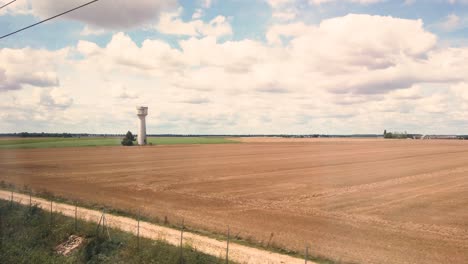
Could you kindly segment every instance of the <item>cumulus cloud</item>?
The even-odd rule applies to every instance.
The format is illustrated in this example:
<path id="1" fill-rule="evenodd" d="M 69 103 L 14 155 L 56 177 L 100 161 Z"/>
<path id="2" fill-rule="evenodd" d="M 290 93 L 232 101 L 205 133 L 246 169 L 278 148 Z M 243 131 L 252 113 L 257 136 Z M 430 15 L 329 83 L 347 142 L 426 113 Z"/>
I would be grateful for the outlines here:
<path id="1" fill-rule="evenodd" d="M 437 25 L 441 30 L 448 31 L 448 32 L 453 31 L 460 27 L 462 24 L 462 19 L 458 16 L 455 14 L 449 14 L 446 18 Z"/>
<path id="2" fill-rule="evenodd" d="M 130 67 L 151 71 L 173 72 L 176 67 L 181 74 L 176 81 L 181 86 L 210 87 L 209 80 L 205 83 L 197 80 L 202 77 L 194 77 L 184 84 L 187 76 L 192 73 L 203 76 L 205 71 L 221 71 L 215 75 L 230 78 L 238 73 L 250 74 L 255 83 L 243 85 L 257 91 L 267 90 L 264 83 L 287 83 L 288 88 L 307 85 L 298 83 L 299 76 L 314 78 L 314 87 L 340 94 L 346 93 L 365 94 L 385 93 L 394 90 L 408 88 L 420 82 L 430 82 L 437 83 L 458 81 L 463 77 L 461 71 L 452 71 L 459 62 L 454 53 L 463 52 L 458 50 L 441 51 L 435 49 L 436 37 L 423 29 L 422 22 L 418 20 L 408 20 L 366 15 L 349 15 L 345 17 L 325 20 L 318 26 L 311 26 L 300 23 L 296 24 L 271 26 L 266 38 L 275 46 L 268 46 L 258 42 L 249 40 L 219 43 L 213 38 L 208 37 L 199 39 L 194 38 L 180 41 L 181 52 L 159 41 L 145 41 L 140 49 L 129 38 L 122 34 L 117 34 L 104 50 L 90 43 L 82 42 L 79 47 L 85 54 L 97 49 L 106 54 L 114 62 Z M 436 70 L 432 69 L 434 63 L 443 63 L 447 66 Z M 281 41 L 281 35 L 292 38 L 285 44 Z M 241 82 L 243 77 L 235 81 L 227 83 L 233 84 Z M 195 70 L 189 70 L 196 66 L 201 68 Z M 154 53 L 154 47 L 158 47 L 158 52 Z M 167 65 L 161 65 L 160 61 L 165 61 Z M 214 78 L 213 74 L 208 74 L 209 78 Z M 359 30 L 365 26 L 367 30 Z"/>
<path id="3" fill-rule="evenodd" d="M 275 8 L 283 6 L 289 4 L 293 3 L 297 0 L 266 0 L 267 3 L 271 6 Z"/>
<path id="4" fill-rule="evenodd" d="M 272 18 L 273 18 L 279 21 L 289 21 L 293 20 L 297 17 L 298 13 L 298 11 L 295 5 L 297 1 L 293 0 L 266 0 L 269 5 L 271 6 L 272 10 Z"/>
<path id="5" fill-rule="evenodd" d="M 202 0 L 202 6 L 205 8 L 210 8 L 212 6 L 213 2 L 213 0 Z"/>
<path id="6" fill-rule="evenodd" d="M 126 100 L 132 100 L 137 99 L 139 98 L 138 94 L 132 91 L 130 91 L 125 88 L 124 88 L 119 91 L 119 92 L 116 96 L 116 98 Z"/>
<path id="7" fill-rule="evenodd" d="M 196 98 L 192 98 L 181 101 L 182 103 L 193 104 L 197 105 L 198 104 L 205 104 L 210 103 L 210 100 L 208 98 L 204 98 L 198 97 L 200 98 L 194 97 Z"/>
<path id="8" fill-rule="evenodd" d="M 361 4 L 373 4 L 385 1 L 383 0 L 309 0 L 309 3 L 312 4 L 317 5 L 334 2 L 347 2 Z"/>
<path id="9" fill-rule="evenodd" d="M 56 88 L 51 88 L 53 89 L 45 89 L 41 91 L 40 98 L 40 102 L 39 100 L 40 105 L 50 108 L 65 109 L 69 107 L 73 104 L 73 99 L 67 95 L 62 91 L 61 90 Z"/>
<path id="10" fill-rule="evenodd" d="M 29 48 L 19 49 L 11 49 L 5 48 L 0 50 L 0 91 L 17 90 L 21 89 L 25 86 L 44 87 L 51 87 L 59 85 L 59 78 L 57 72 L 57 65 L 65 61 L 66 56 L 68 53 L 68 49 L 56 51 L 38 50 L 34 50 Z M 50 63 L 52 59 L 55 63 Z"/>
<path id="11" fill-rule="evenodd" d="M 212 36 L 219 37 L 232 34 L 232 30 L 231 26 L 226 17 L 219 15 L 214 18 L 206 23 L 200 19 L 202 13 L 197 13 L 193 14 L 194 20 L 186 22 L 180 18 L 182 11 L 180 8 L 177 12 L 170 12 L 162 14 L 161 18 L 159 22 L 156 27 L 158 31 L 164 34 L 174 35 L 197 36 Z"/>
<path id="12" fill-rule="evenodd" d="M 312 5 L 318 5 L 330 3 L 335 2 L 344 2 L 360 4 L 373 4 L 385 1 L 383 0 L 308 0 L 307 2 Z M 297 0 L 266 0 L 266 1 L 271 7 L 276 8 L 282 7 L 293 3 L 297 2 Z"/>
<path id="13" fill-rule="evenodd" d="M 101 35 L 102 35 L 108 32 L 107 31 L 103 29 L 94 28 L 87 25 L 86 25 L 80 33 L 81 36 Z"/>
<path id="14" fill-rule="evenodd" d="M 436 36 L 424 29 L 422 21 L 370 15 L 349 15 L 325 20 L 316 26 L 303 23 L 272 24 L 265 36 L 268 42 L 248 39 L 221 41 L 215 36 L 196 35 L 178 41 L 177 48 L 159 39 L 146 40 L 139 44 L 123 33 L 116 33 L 107 44 L 101 45 L 87 41 L 80 41 L 73 50 L 78 54 L 68 59 L 69 71 L 60 72 L 60 90 L 74 101 L 67 110 L 67 116 L 92 131 L 91 122 L 103 122 L 102 131 L 115 132 L 124 131 L 133 125 L 135 104 L 144 104 L 153 109 L 147 128 L 154 133 L 311 133 L 343 132 L 350 133 L 380 132 L 385 124 L 397 130 L 407 124 L 428 124 L 427 120 L 445 113 L 447 117 L 452 113 L 460 118 L 466 89 L 468 48 L 446 48 L 438 46 Z M 31 86 L 26 84 L 24 89 L 5 92 L 21 99 Z M 49 99 L 46 95 L 42 105 L 52 101 L 57 105 L 66 105 L 67 100 Z M 0 72 L 0 81 L 9 78 L 9 67 Z M 131 87 L 131 92 L 142 96 L 133 98 L 128 90 L 116 89 L 112 87 Z M 456 106 L 448 103 L 456 95 L 459 99 Z M 50 66 L 40 68 L 47 72 L 55 72 Z"/>
<path id="15" fill-rule="evenodd" d="M 111 1 L 99 1 L 88 6 L 70 13 L 64 16 L 65 18 L 82 22 L 97 27 L 108 29 L 126 29 L 148 24 L 158 19 L 161 12 L 177 7 L 177 0 L 140 0 L 136 2 L 124 0 L 113 0 Z M 43 18 L 52 16 L 76 7 L 90 1 L 86 0 L 71 1 L 53 0 L 20 0 L 5 11 L 15 14 L 19 14 L 28 13 Z"/>

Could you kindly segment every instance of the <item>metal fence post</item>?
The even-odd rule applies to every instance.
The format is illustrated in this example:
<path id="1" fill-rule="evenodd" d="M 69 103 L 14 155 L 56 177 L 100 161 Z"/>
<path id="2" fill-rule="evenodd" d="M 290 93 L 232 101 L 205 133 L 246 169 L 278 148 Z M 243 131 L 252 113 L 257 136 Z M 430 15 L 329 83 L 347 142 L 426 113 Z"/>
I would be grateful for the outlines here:
<path id="1" fill-rule="evenodd" d="M 305 251 L 305 264 L 307 264 L 308 260 L 308 246 L 306 246 Z"/>
<path id="2" fill-rule="evenodd" d="M 184 224 L 184 219 L 182 219 L 181 237 L 180 242 L 180 263 L 182 264 L 184 263 L 183 256 L 183 240 Z"/>
<path id="3" fill-rule="evenodd" d="M 54 202 L 50 201 L 50 224 L 52 227 L 53 223 L 53 203 Z"/>
<path id="4" fill-rule="evenodd" d="M 230 263 L 229 262 L 229 250 L 230 234 L 230 228 L 228 225 L 227 236 L 227 241 L 226 256 L 226 264 Z"/>
<path id="5" fill-rule="evenodd" d="M 4 215 L 0 214 L 0 249 L 3 249 L 3 216 Z"/>
<path id="6" fill-rule="evenodd" d="M 74 229 L 76 233 L 77 231 L 77 204 L 75 201 L 75 210 L 74 225 Z"/>
<path id="7" fill-rule="evenodd" d="M 138 214 L 137 225 L 137 249 L 139 253 L 140 247 L 140 219 L 141 215 L 140 215 L 141 213 L 139 208 Z"/>

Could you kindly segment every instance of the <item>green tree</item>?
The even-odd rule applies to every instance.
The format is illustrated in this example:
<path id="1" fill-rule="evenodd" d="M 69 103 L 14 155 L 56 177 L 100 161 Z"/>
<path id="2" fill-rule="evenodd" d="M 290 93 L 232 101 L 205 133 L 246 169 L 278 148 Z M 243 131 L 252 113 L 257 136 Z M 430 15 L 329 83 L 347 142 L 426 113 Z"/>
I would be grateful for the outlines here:
<path id="1" fill-rule="evenodd" d="M 122 145 L 125 146 L 133 146 L 133 142 L 135 141 L 135 136 L 129 131 L 128 131 L 125 136 L 121 142 Z"/>

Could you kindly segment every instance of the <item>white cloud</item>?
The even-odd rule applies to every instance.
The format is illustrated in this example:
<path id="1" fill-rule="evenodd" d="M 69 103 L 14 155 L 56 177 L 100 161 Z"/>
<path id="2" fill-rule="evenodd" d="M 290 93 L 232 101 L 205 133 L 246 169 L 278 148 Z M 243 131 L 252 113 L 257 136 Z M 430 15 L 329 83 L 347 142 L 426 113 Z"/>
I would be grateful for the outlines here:
<path id="1" fill-rule="evenodd" d="M 140 97 L 137 92 L 127 89 L 124 85 L 123 87 L 117 88 L 115 90 L 115 98 L 125 100 L 135 100 L 140 98 Z"/>
<path id="2" fill-rule="evenodd" d="M 298 23 L 272 26 L 267 34 L 270 44 L 250 40 L 218 42 L 215 37 L 192 38 L 179 41 L 180 50 L 172 48 L 157 40 L 147 40 L 139 48 L 125 34 L 117 34 L 104 49 L 90 43 L 83 42 L 79 45 L 86 58 L 80 67 L 91 68 L 95 65 L 113 65 L 100 68 L 110 72 L 124 72 L 146 76 L 158 84 L 158 96 L 146 98 L 152 107 L 179 114 L 171 119 L 160 117 L 159 121 L 175 130 L 215 128 L 220 116 L 230 116 L 229 127 L 224 130 L 233 129 L 239 133 L 253 129 L 258 132 L 262 128 L 264 118 L 259 117 L 255 122 L 243 112 L 269 112 L 268 122 L 276 127 L 287 126 L 289 131 L 306 127 L 313 122 L 318 128 L 340 119 L 350 119 L 357 123 L 364 122 L 363 115 L 384 115 L 386 120 L 410 113 L 417 115 L 432 115 L 447 111 L 447 97 L 423 91 L 427 83 L 438 85 L 460 81 L 465 78 L 463 73 L 466 69 L 463 62 L 468 56 L 468 49 L 441 49 L 436 47 L 436 37 L 424 29 L 421 21 L 362 15 L 350 15 L 344 17 L 326 20 L 317 26 Z M 279 36 L 285 36 L 290 39 L 284 43 Z M 234 116 L 230 113 L 241 113 Z"/>
<path id="3" fill-rule="evenodd" d="M 202 0 L 202 6 L 205 8 L 210 8 L 212 6 L 213 2 L 213 0 Z"/>
<path id="4" fill-rule="evenodd" d="M 197 36 L 214 36 L 219 37 L 233 34 L 231 26 L 226 17 L 219 15 L 214 18 L 206 23 L 199 19 L 195 19 L 187 22 L 183 21 L 180 17 L 183 9 L 179 9 L 177 12 L 173 12 L 163 13 L 159 22 L 156 27 L 158 31 L 164 34 L 176 35 Z M 198 15 L 193 14 L 197 17 Z"/>
<path id="5" fill-rule="evenodd" d="M 21 49 L 0 49 L 0 92 L 10 90 L 17 90 L 21 89 L 25 86 L 46 87 L 51 87 L 59 85 L 59 79 L 57 73 L 58 64 L 63 63 L 68 52 L 68 49 L 53 52 L 45 50 L 34 50 L 29 48 Z M 54 60 L 54 64 L 50 62 Z"/>
<path id="6" fill-rule="evenodd" d="M 314 5 L 318 5 L 327 3 L 336 2 L 347 2 L 361 4 L 373 4 L 385 1 L 383 0 L 309 0 L 309 3 Z"/>
<path id="7" fill-rule="evenodd" d="M 204 13 L 202 9 L 201 8 L 197 8 L 199 9 L 196 9 L 192 16 L 192 19 L 201 19 L 199 18 L 203 17 Z"/>
<path id="8" fill-rule="evenodd" d="M 289 21 L 295 19 L 297 16 L 297 12 L 294 10 L 287 10 L 285 11 L 279 11 L 273 12 L 272 17 L 279 20 L 284 21 Z"/>
<path id="9" fill-rule="evenodd" d="M 438 24 L 438 27 L 443 30 L 446 31 L 452 31 L 456 29 L 461 26 L 461 22 L 462 22 L 460 17 L 454 14 L 449 14 L 445 19 Z"/>
<path id="10" fill-rule="evenodd" d="M 279 24 L 271 26 L 268 30 L 266 34 L 266 38 L 269 43 L 274 44 L 282 44 L 281 37 L 296 37 L 304 35 L 309 31 L 315 31 L 318 29 L 313 26 L 309 26 L 301 22 L 285 24 Z"/>
<path id="11" fill-rule="evenodd" d="M 6 14 L 6 13 L 11 14 L 22 15 L 31 13 L 30 12 L 31 6 L 29 0 L 17 0 L 17 1 L 1 9 L 0 10 L 0 16 Z M 5 4 L 7 2 L 3 3 L 3 1 L 1 5 Z"/>
<path id="12" fill-rule="evenodd" d="M 81 36 L 101 35 L 102 35 L 108 32 L 107 31 L 102 29 L 93 28 L 87 25 L 86 25 L 80 33 Z"/>
<path id="13" fill-rule="evenodd" d="M 266 1 L 271 7 L 276 8 L 293 3 L 297 0 L 266 0 Z"/>
<path id="14" fill-rule="evenodd" d="M 82 22 L 97 27 L 109 29 L 124 29 L 136 27 L 156 21 L 159 17 L 160 13 L 166 10 L 175 8 L 177 5 L 177 0 L 140 0 L 136 3 L 132 1 L 122 0 L 114 0 L 110 1 L 99 1 L 83 8 L 70 13 L 64 16 L 65 18 Z M 4 11 L 14 14 L 20 14 L 29 13 L 42 18 L 53 16 L 88 2 L 88 0 L 69 1 L 57 0 L 20 0 L 14 3 Z"/>
<path id="15" fill-rule="evenodd" d="M 12 99 L 0 103 L 0 113 L 12 108 L 11 102 L 25 110 L 16 116 L 25 122 L 14 125 L 27 128 L 31 122 L 25 113 L 38 105 L 58 111 L 62 106 L 67 116 L 48 114 L 44 109 L 32 120 L 44 120 L 54 128 L 62 126 L 92 132 L 122 132 L 135 127 L 134 105 L 145 104 L 152 110 L 147 124 L 149 133 L 357 133 L 381 132 L 384 128 L 410 130 L 408 123 L 430 129 L 430 122 L 443 115 L 440 125 L 447 131 L 452 129 L 450 116 L 463 117 L 460 109 L 464 109 L 467 100 L 462 100 L 466 94 L 468 48 L 439 48 L 435 35 L 425 30 L 422 21 L 363 15 L 349 15 L 322 21 L 319 25 L 296 23 L 272 25 L 266 35 L 268 42 L 244 39 L 220 42 L 215 33 L 207 36 L 187 29 L 194 36 L 179 41 L 176 49 L 160 39 L 146 40 L 139 45 L 124 33 L 116 33 L 104 47 L 88 41 L 80 41 L 73 50 L 76 56 L 70 56 L 60 69 L 50 65 L 51 54 L 43 54 L 34 61 L 48 61 L 40 70 L 54 73 L 60 80 L 60 86 L 55 88 L 64 96 L 46 94 L 43 100 L 27 101 L 28 96 L 34 88 L 23 83 L 23 89 L 3 91 L 4 96 Z M 14 128 L 12 115 L 0 114 L 6 130 Z M 9 65 L 0 75 L 0 79 L 11 78 Z M 6 57 L 0 55 L 1 69 Z M 24 76 L 36 68 L 25 69 Z M 24 60 L 19 60 L 18 65 L 26 64 Z"/>
<path id="16" fill-rule="evenodd" d="M 44 89 L 41 91 L 39 104 L 48 108 L 52 108 L 63 109 L 69 108 L 73 103 L 73 99 L 71 98 L 61 90 L 57 88 L 51 88 L 53 89 L 47 88 L 49 89 Z"/>

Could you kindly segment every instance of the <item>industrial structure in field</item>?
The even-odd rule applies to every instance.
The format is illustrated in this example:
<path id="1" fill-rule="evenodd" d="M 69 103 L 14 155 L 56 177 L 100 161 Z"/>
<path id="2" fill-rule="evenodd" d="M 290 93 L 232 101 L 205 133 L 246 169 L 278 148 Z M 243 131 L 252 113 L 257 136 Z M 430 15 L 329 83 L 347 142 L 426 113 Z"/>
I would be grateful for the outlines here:
<path id="1" fill-rule="evenodd" d="M 145 119 L 148 113 L 148 107 L 140 106 L 138 106 L 137 109 L 137 115 L 139 119 L 139 128 L 138 132 L 137 139 L 139 145 L 146 145 L 147 142 L 146 137 L 146 121 Z"/>

